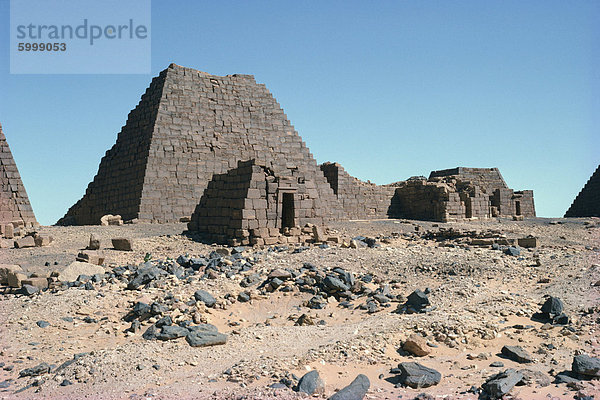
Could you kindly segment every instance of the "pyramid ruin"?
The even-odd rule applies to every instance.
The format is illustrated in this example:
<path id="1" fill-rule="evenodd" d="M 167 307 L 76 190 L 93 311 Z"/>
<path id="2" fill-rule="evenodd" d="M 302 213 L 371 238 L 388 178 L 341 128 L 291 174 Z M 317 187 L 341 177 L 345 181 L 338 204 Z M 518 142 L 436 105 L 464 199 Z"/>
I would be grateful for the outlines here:
<path id="1" fill-rule="evenodd" d="M 598 167 L 577 196 L 564 216 L 567 217 L 600 217 L 600 165 Z"/>
<path id="2" fill-rule="evenodd" d="M 535 216 L 532 191 L 516 192 L 508 188 L 497 169 L 462 169 L 432 172 L 426 191 L 439 179 L 449 182 L 451 194 L 418 194 L 414 181 L 381 186 L 352 177 L 337 163 L 318 164 L 270 92 L 250 75 L 217 76 L 172 64 L 154 78 L 135 109 L 131 111 L 113 146 L 102 159 L 97 173 L 83 196 L 58 223 L 65 225 L 98 224 L 104 214 L 121 215 L 124 220 L 161 223 L 189 221 L 189 229 L 218 242 L 268 243 L 278 236 L 309 224 L 319 227 L 336 220 L 398 217 L 446 220 L 516 215 Z M 441 201 L 443 208 L 435 212 L 431 205 Z"/>
<path id="3" fill-rule="evenodd" d="M 497 168 L 471 168 L 459 167 L 453 169 L 432 171 L 428 179 L 421 177 L 416 177 L 400 183 L 392 200 L 391 213 L 394 217 L 446 222 L 464 219 L 483 219 L 504 216 L 512 216 L 535 217 L 535 211 L 532 190 L 516 191 L 509 189 Z"/>
<path id="4" fill-rule="evenodd" d="M 26 191 L 4 134 L 0 124 L 0 181 L 2 186 L 1 195 L 0 222 L 3 234 L 5 233 L 6 225 L 10 224 L 14 227 L 23 226 L 28 226 L 38 225 L 28 198 Z"/>

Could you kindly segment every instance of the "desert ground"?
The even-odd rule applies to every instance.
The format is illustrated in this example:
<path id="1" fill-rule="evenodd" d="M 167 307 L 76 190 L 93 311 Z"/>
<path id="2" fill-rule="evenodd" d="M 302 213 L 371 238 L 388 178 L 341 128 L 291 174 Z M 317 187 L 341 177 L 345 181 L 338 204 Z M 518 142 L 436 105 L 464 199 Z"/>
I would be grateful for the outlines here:
<path id="1" fill-rule="evenodd" d="M 235 248 L 205 244 L 183 234 L 186 224 L 137 224 L 117 226 L 40 227 L 37 232 L 54 237 L 49 246 L 29 248 L 0 248 L 0 264 L 19 264 L 27 274 L 51 278 L 51 288 L 29 295 L 7 287 L 0 288 L 0 398 L 119 399 L 263 399 L 328 398 L 363 373 L 371 381 L 365 399 L 478 399 L 491 395 L 481 387 L 493 375 L 512 368 L 525 377 L 505 395 L 505 399 L 591 399 L 600 394 L 600 380 L 574 377 L 566 383 L 554 383 L 558 373 L 571 370 L 574 357 L 583 354 L 600 357 L 600 222 L 599 218 L 494 220 L 445 223 L 399 220 L 354 221 L 331 224 L 329 234 L 338 237 L 340 243 Z M 147 340 L 142 336 L 167 316 L 173 328 L 210 324 L 226 335 L 226 343 L 193 348 L 185 337 Z M 55 279 L 87 245 L 92 233 L 100 240 L 104 275 L 80 276 L 78 282 L 68 284 Z M 412 388 L 399 382 L 398 364 L 415 362 L 439 372 L 442 380 L 432 386 Z M 535 317 L 549 295 L 561 299 L 569 323 L 555 323 Z M 322 379 L 313 395 L 295 391 L 299 378 L 314 369 Z M 410 294 L 419 289 L 427 296 L 429 304 L 418 310 L 407 309 Z M 160 274 L 139 285 L 131 284 L 143 268 L 158 268 Z M 113 250 L 111 238 L 131 238 L 134 251 Z M 503 346 L 520 346 L 527 358 L 519 360 L 502 352 Z M 511 239 L 537 237 L 536 247 L 510 246 Z M 133 313 L 137 303 L 152 305 L 152 316 Z M 215 298 L 214 304 L 194 294 L 203 289 Z M 41 372 L 22 372 L 42 364 Z M 405 345 L 412 336 L 413 346 Z"/>

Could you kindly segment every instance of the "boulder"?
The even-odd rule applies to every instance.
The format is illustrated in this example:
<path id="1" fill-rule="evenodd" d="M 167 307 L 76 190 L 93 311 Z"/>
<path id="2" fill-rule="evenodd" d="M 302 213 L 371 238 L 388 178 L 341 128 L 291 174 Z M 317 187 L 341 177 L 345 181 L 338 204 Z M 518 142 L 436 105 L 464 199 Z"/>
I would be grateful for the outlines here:
<path id="1" fill-rule="evenodd" d="M 425 388 L 436 385 L 441 381 L 441 374 L 437 371 L 431 368 L 426 367 L 416 362 L 403 362 L 398 365 L 400 372 L 399 379 L 399 383 L 415 389 L 421 388 Z"/>
<path id="2" fill-rule="evenodd" d="M 88 245 L 86 248 L 88 250 L 99 250 L 100 248 L 100 240 L 93 234 L 91 234 L 90 237 Z"/>
<path id="3" fill-rule="evenodd" d="M 560 315 L 564 309 L 564 304 L 559 298 L 555 297 L 549 297 L 544 303 L 541 308 L 541 312 L 547 315 L 548 317 Z"/>
<path id="4" fill-rule="evenodd" d="M 500 353 L 509 359 L 519 363 L 530 363 L 534 361 L 532 355 L 530 354 L 520 346 L 504 346 Z"/>
<path id="5" fill-rule="evenodd" d="M 23 273 L 23 269 L 18 265 L 12 264 L 0 264 L 0 284 L 3 285 L 8 285 L 8 274 L 12 272 L 14 273 L 19 272 Z"/>
<path id="6" fill-rule="evenodd" d="M 487 394 L 488 398 L 493 399 L 499 399 L 511 391 L 513 387 L 523 379 L 523 374 L 513 369 L 508 369 L 489 378 L 482 386 L 483 391 Z"/>
<path id="7" fill-rule="evenodd" d="M 86 252 L 81 252 L 77 254 L 76 261 L 91 263 L 89 264 L 101 265 L 105 262 L 105 257 L 103 253 L 95 251 L 84 251 Z"/>
<path id="8" fill-rule="evenodd" d="M 21 282 L 21 286 L 23 286 L 27 285 L 32 286 L 40 290 L 43 290 L 48 288 L 48 279 L 43 277 L 29 277 L 31 278 L 23 279 Z"/>
<path id="9" fill-rule="evenodd" d="M 48 364 L 44 362 L 34 367 L 25 369 L 21 371 L 20 370 L 19 377 L 26 377 L 31 376 L 33 377 L 41 375 L 50 372 L 51 368 Z"/>
<path id="10" fill-rule="evenodd" d="M 7 280 L 8 286 L 9 286 L 13 288 L 20 288 L 22 285 L 22 281 L 26 279 L 27 279 L 27 277 L 24 273 L 18 272 L 9 272 L 7 275 Z"/>
<path id="11" fill-rule="evenodd" d="M 198 301 L 202 302 L 208 307 L 214 307 L 216 303 L 216 300 L 211 294 L 204 290 L 197 290 L 194 294 L 194 298 Z"/>
<path id="12" fill-rule="evenodd" d="M 428 355 L 431 351 L 424 338 L 416 334 L 412 334 L 404 343 L 402 349 L 416 356 L 420 357 Z"/>
<path id="13" fill-rule="evenodd" d="M 325 388 L 325 384 L 316 370 L 312 370 L 301 377 L 298 383 L 297 387 L 297 391 L 305 393 L 309 395 L 318 394 L 324 393 Z"/>
<path id="14" fill-rule="evenodd" d="M 120 237 L 122 238 L 115 238 L 111 239 L 113 247 L 115 250 L 124 251 L 133 251 L 133 242 L 130 238 L 124 238 Z"/>
<path id="15" fill-rule="evenodd" d="M 359 374 L 350 384 L 331 396 L 328 400 L 362 400 L 366 394 L 370 386 L 370 382 L 367 376 Z"/>
<path id="16" fill-rule="evenodd" d="M 103 274 L 105 271 L 103 267 L 85 262 L 74 261 L 61 272 L 59 273 L 58 278 L 60 281 L 67 282 L 72 282 L 76 280 L 81 275 L 92 276 L 96 274 Z"/>
<path id="17" fill-rule="evenodd" d="M 36 247 L 35 239 L 31 236 L 25 236 L 14 241 L 14 247 L 17 248 L 27 248 Z"/>
<path id="18" fill-rule="evenodd" d="M 114 215 L 108 214 L 103 216 L 100 220 L 100 224 L 103 226 L 115 225 L 116 226 L 123 225 L 122 217 L 119 215 Z"/>
<path id="19" fill-rule="evenodd" d="M 600 358 L 587 356 L 589 355 L 582 354 L 574 357 L 572 365 L 572 371 L 578 374 L 583 375 L 587 377 L 594 378 L 600 378 Z"/>
<path id="20" fill-rule="evenodd" d="M 218 332 L 214 326 L 207 324 L 191 327 L 189 328 L 189 332 L 186 337 L 186 340 L 190 346 L 195 347 L 202 347 L 225 344 L 227 341 L 227 335 Z"/>

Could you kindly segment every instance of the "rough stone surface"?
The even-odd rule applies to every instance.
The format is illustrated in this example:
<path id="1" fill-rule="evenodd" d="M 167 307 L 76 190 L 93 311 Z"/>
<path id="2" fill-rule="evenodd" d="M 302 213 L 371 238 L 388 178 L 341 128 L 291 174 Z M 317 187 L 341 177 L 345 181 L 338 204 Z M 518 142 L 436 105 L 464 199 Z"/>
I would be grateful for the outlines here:
<path id="1" fill-rule="evenodd" d="M 521 363 L 529 363 L 534 361 L 532 355 L 530 354 L 520 346 L 504 346 L 501 351 L 502 355 L 503 355 L 512 360 Z"/>
<path id="2" fill-rule="evenodd" d="M 425 339 L 419 335 L 413 334 L 403 343 L 402 349 L 416 356 L 422 357 L 427 355 L 431 353 L 431 350 L 427 344 Z"/>
<path id="3" fill-rule="evenodd" d="M 92 276 L 96 274 L 103 274 L 105 271 L 103 267 L 85 262 L 74 261 L 62 271 L 59 274 L 58 278 L 60 281 L 69 282 L 75 281 L 81 275 Z"/>
<path id="4" fill-rule="evenodd" d="M 23 272 L 23 270 L 20 265 L 4 264 L 0 264 L 0 284 L 3 285 L 8 285 L 8 276 L 12 271 L 12 273 Z"/>
<path id="5" fill-rule="evenodd" d="M 132 251 L 133 249 L 133 240 L 128 238 L 113 238 L 111 241 L 114 249 L 116 250 L 125 251 Z"/>
<path id="6" fill-rule="evenodd" d="M 582 354 L 574 357 L 572 365 L 572 371 L 576 373 L 590 377 L 600 377 L 600 358 L 587 356 L 589 355 Z"/>
<path id="7" fill-rule="evenodd" d="M 16 220 L 22 221 L 25 225 L 29 226 L 38 225 L 28 198 L 26 191 L 4 134 L 0 124 L 0 185 L 1 189 L 0 194 L 0 225 L 7 225 Z M 8 238 L 12 238 L 12 226 L 10 229 L 10 235 L 4 235 Z"/>
<path id="8" fill-rule="evenodd" d="M 499 399 L 511 391 L 513 387 L 523 379 L 523 374 L 513 369 L 509 369 L 505 371 L 490 377 L 481 387 L 490 399 Z"/>
<path id="9" fill-rule="evenodd" d="M 318 371 L 312 370 L 301 377 L 298 383 L 297 390 L 298 392 L 302 392 L 311 395 L 321 393 L 323 393 L 325 389 L 325 383 L 319 375 Z"/>
<path id="10" fill-rule="evenodd" d="M 370 382 L 367 376 L 359 374 L 350 384 L 331 396 L 328 400 L 362 400 L 365 396 L 367 392 L 370 387 Z"/>
<path id="11" fill-rule="evenodd" d="M 403 362 L 398 365 L 400 372 L 400 374 L 398 378 L 400 383 L 415 389 L 420 388 L 425 388 L 436 385 L 441 381 L 441 374 L 437 371 L 431 368 L 426 367 L 421 364 L 414 362 Z"/>
<path id="12" fill-rule="evenodd" d="M 564 217 L 600 217 L 600 164 L 579 193 L 565 214 Z"/>

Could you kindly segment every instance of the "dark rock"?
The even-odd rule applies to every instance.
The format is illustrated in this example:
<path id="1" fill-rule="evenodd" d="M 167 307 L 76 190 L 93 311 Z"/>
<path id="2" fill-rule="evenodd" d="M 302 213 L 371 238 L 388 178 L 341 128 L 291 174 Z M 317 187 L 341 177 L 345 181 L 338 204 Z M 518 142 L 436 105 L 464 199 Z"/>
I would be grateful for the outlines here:
<path id="1" fill-rule="evenodd" d="M 4 389 L 10 387 L 10 382 L 6 380 L 0 382 L 0 389 Z"/>
<path id="2" fill-rule="evenodd" d="M 555 324 L 562 325 L 566 325 L 570 323 L 570 319 L 569 318 L 565 313 L 562 313 L 557 316 L 553 318 L 552 322 Z"/>
<path id="3" fill-rule="evenodd" d="M 312 370 L 304 375 L 299 381 L 297 387 L 297 391 L 305 393 L 311 395 L 315 393 L 323 393 L 325 389 L 324 381 L 320 377 L 318 371 Z"/>
<path id="4" fill-rule="evenodd" d="M 36 322 L 36 325 L 41 328 L 46 328 L 51 325 L 46 321 L 42 320 Z"/>
<path id="5" fill-rule="evenodd" d="M 359 374 L 350 384 L 331 396 L 328 400 L 362 400 L 366 394 L 370 386 L 370 382 L 367 376 Z"/>
<path id="6" fill-rule="evenodd" d="M 189 330 L 185 328 L 181 327 L 177 325 L 173 325 L 171 326 L 163 326 L 160 332 L 156 333 L 155 338 L 163 341 L 176 339 L 178 338 L 188 336 Z"/>
<path id="7" fill-rule="evenodd" d="M 65 379 L 61 382 L 60 386 L 67 386 L 72 385 L 72 382 L 66 379 Z"/>
<path id="8" fill-rule="evenodd" d="M 148 304 L 141 302 L 136 302 L 133 308 L 124 318 L 125 321 L 130 322 L 138 318 L 140 321 L 144 320 L 148 318 L 152 315 L 151 312 L 151 308 Z"/>
<path id="9" fill-rule="evenodd" d="M 541 312 L 548 315 L 552 315 L 556 316 L 561 314 L 564 309 L 564 304 L 559 298 L 555 297 L 549 297 L 544 303 L 541 308 Z"/>
<path id="10" fill-rule="evenodd" d="M 528 369 L 522 369 L 518 371 L 523 375 L 523 379 L 516 385 L 523 385 L 539 387 L 548 387 L 551 383 L 550 377 L 544 373 L 540 371 L 536 371 Z"/>
<path id="11" fill-rule="evenodd" d="M 273 278 L 270 283 L 270 285 L 274 291 L 275 290 L 278 289 L 283 283 L 283 281 L 281 279 L 277 278 Z"/>
<path id="12" fill-rule="evenodd" d="M 405 362 L 399 364 L 398 367 L 400 371 L 399 383 L 414 388 L 424 388 L 436 385 L 441 381 L 441 374 L 437 371 L 431 368 L 426 367 L 416 362 Z"/>
<path id="13" fill-rule="evenodd" d="M 190 346 L 195 347 L 202 347 L 225 344 L 227 340 L 227 335 L 215 331 L 203 330 L 198 329 L 194 330 L 190 329 L 190 332 L 186 335 L 186 340 Z"/>
<path id="14" fill-rule="evenodd" d="M 246 302 L 250 301 L 250 294 L 246 292 L 242 292 L 238 294 L 237 300 L 240 302 Z"/>
<path id="15" fill-rule="evenodd" d="M 523 375 L 519 372 L 513 369 L 508 369 L 489 378 L 481 387 L 489 399 L 501 399 L 505 394 L 509 393 L 512 388 L 523 379 Z"/>
<path id="16" fill-rule="evenodd" d="M 243 278 L 241 282 L 240 281 L 240 286 L 245 287 L 249 287 L 258 284 L 261 280 L 261 278 L 259 274 L 254 273 Z"/>
<path id="17" fill-rule="evenodd" d="M 195 299 L 202 302 L 208 307 L 214 307 L 216 303 L 216 300 L 211 294 L 204 290 L 197 290 L 194 294 Z"/>
<path id="18" fill-rule="evenodd" d="M 156 339 L 156 335 L 159 333 L 159 328 L 156 327 L 156 325 L 151 325 L 142 335 L 143 338 L 147 340 L 154 340 Z"/>
<path id="19" fill-rule="evenodd" d="M 510 246 L 505 250 L 505 254 L 516 257 L 520 255 L 520 249 L 516 247 Z"/>
<path id="20" fill-rule="evenodd" d="M 490 367 L 499 368 L 500 368 L 504 367 L 504 363 L 500 361 L 495 361 L 490 364 Z"/>
<path id="21" fill-rule="evenodd" d="M 312 309 L 322 309 L 326 307 L 327 303 L 325 299 L 322 298 L 324 297 L 318 296 L 313 296 L 308 302 L 307 306 Z"/>
<path id="22" fill-rule="evenodd" d="M 139 269 L 135 277 L 128 284 L 127 289 L 132 290 L 138 290 L 142 286 L 147 284 L 156 279 L 162 275 L 166 274 L 163 270 L 149 263 L 146 263 L 145 266 Z"/>
<path id="23" fill-rule="evenodd" d="M 534 361 L 532 356 L 520 346 L 504 346 L 501 351 L 501 354 L 511 360 L 515 361 L 519 363 L 529 363 Z"/>
<path id="24" fill-rule="evenodd" d="M 600 377 L 600 358 L 593 357 L 583 354 L 574 357 L 572 365 L 572 371 L 578 374 L 585 375 L 583 376 L 596 378 Z"/>
<path id="25" fill-rule="evenodd" d="M 23 284 L 21 288 L 19 289 L 19 293 L 25 295 L 30 296 L 39 292 L 40 290 L 39 288 L 28 284 Z"/>
<path id="26" fill-rule="evenodd" d="M 127 238 L 115 238 L 111 239 L 113 247 L 115 250 L 126 251 L 132 251 L 133 249 L 133 242 L 131 239 Z"/>
<path id="27" fill-rule="evenodd" d="M 19 377 L 35 376 L 39 376 L 46 373 L 50 372 L 51 367 L 46 363 L 44 362 L 34 367 L 25 369 L 21 371 L 20 370 Z"/>
<path id="28" fill-rule="evenodd" d="M 138 333 L 141 329 L 141 324 L 139 320 L 133 320 L 130 327 L 125 330 L 134 333 Z"/>
<path id="29" fill-rule="evenodd" d="M 325 286 L 327 291 L 330 292 L 346 291 L 350 289 L 346 284 L 339 279 L 331 276 L 327 276 L 324 280 L 323 283 Z"/>
<path id="30" fill-rule="evenodd" d="M 170 326 L 174 323 L 173 322 L 170 316 L 165 316 L 161 318 L 155 323 L 155 324 L 157 328 L 161 328 L 164 326 Z"/>

